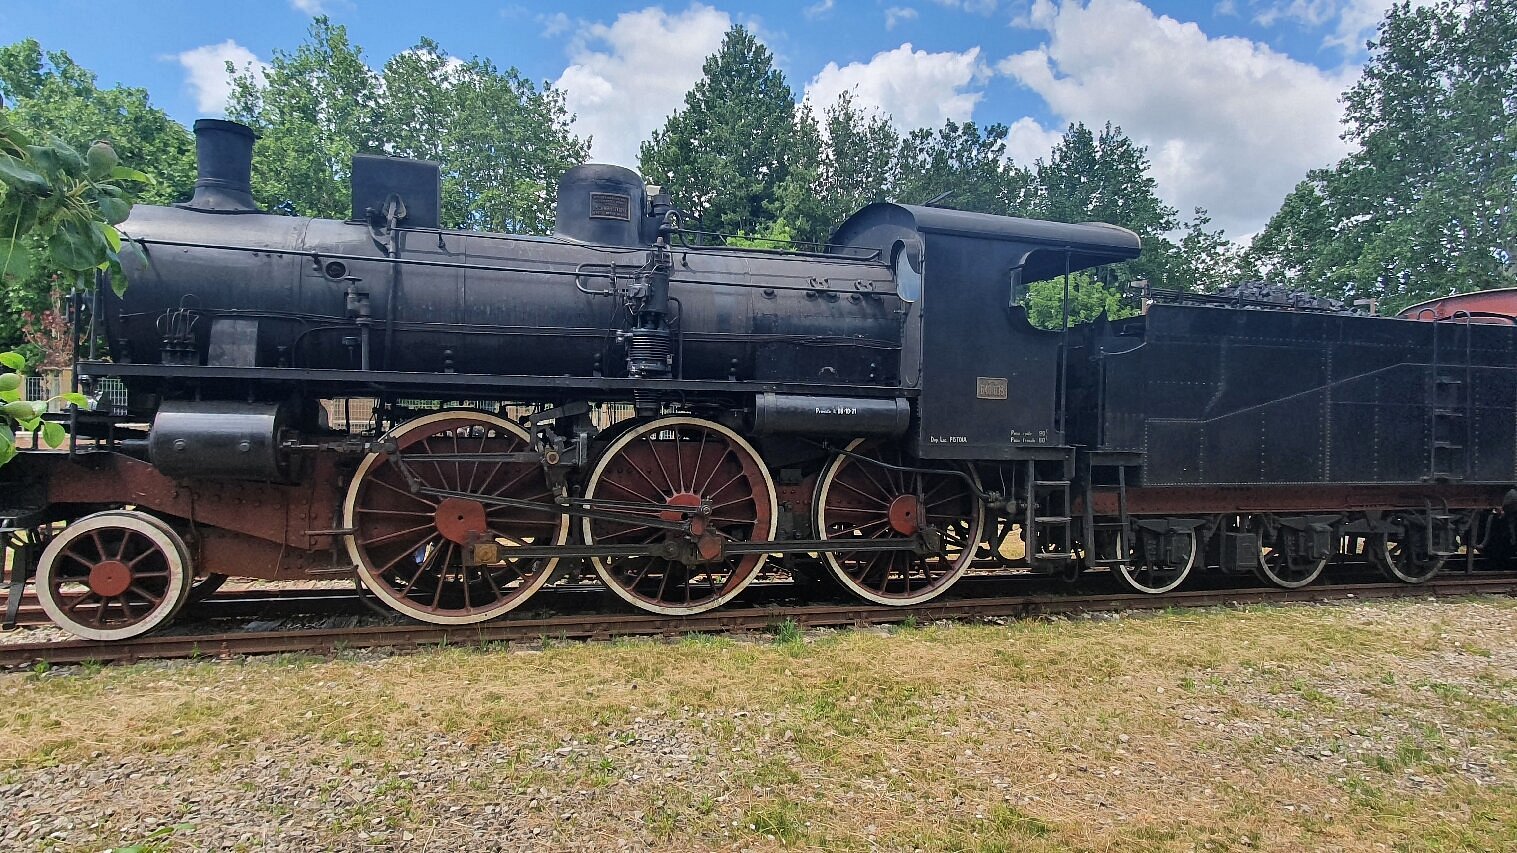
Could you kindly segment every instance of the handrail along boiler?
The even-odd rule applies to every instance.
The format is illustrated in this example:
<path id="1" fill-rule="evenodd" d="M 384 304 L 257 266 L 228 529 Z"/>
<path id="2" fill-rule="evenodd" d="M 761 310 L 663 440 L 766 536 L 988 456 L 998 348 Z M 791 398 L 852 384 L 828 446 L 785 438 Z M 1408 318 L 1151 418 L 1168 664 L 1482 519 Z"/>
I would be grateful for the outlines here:
<path id="1" fill-rule="evenodd" d="M 933 600 L 970 572 L 1025 568 L 1068 575 L 1100 569 L 1139 592 L 1166 593 L 1199 568 L 1255 574 L 1286 588 L 1312 582 L 1346 544 L 1404 582 L 1427 580 L 1456 552 L 1504 557 L 1511 531 L 1493 520 L 1516 475 L 1511 328 L 1456 317 L 1420 322 L 1306 308 L 1169 301 L 1131 319 L 1038 330 L 1016 298 L 1027 284 L 1139 256 L 1138 237 L 1112 225 L 1054 223 L 892 203 L 871 204 L 845 222 L 822 251 L 765 251 L 699 244 L 663 192 L 618 166 L 579 165 L 561 179 L 555 234 L 535 237 L 441 229 L 438 164 L 361 154 L 353 163 L 353 216 L 343 221 L 273 215 L 257 209 L 249 188 L 253 133 L 229 121 L 196 122 L 200 176 L 193 199 L 170 207 L 137 206 L 121 229 L 143 252 L 125 265 L 124 295 L 100 287 L 79 313 L 110 353 L 76 365 L 84 384 L 117 377 L 129 390 L 128 412 L 72 412 L 69 453 L 26 452 L 2 470 L 17 587 L 32 574 L 44 608 L 67 631 L 100 640 L 150 632 L 227 575 L 272 579 L 351 577 L 396 611 L 431 623 L 466 624 L 504 615 L 550 583 L 594 579 L 634 607 L 678 617 L 724 605 L 761 577 L 830 581 L 869 602 L 907 606 Z"/>

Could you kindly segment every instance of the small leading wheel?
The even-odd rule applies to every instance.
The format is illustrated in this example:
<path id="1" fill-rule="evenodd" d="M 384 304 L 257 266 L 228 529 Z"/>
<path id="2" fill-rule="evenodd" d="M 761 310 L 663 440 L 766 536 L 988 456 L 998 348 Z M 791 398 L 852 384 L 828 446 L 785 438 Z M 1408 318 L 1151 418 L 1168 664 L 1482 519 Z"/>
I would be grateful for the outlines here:
<path id="1" fill-rule="evenodd" d="M 1130 531 L 1130 559 L 1113 566 L 1112 573 L 1121 585 L 1132 591 L 1143 594 L 1160 594 L 1172 591 L 1183 583 L 1193 568 L 1198 550 L 1196 537 L 1193 529 L 1159 534 L 1136 525 Z"/>
<path id="2" fill-rule="evenodd" d="M 551 505 L 555 502 L 541 463 L 530 459 L 512 459 L 507 455 L 530 451 L 530 438 L 523 428 L 496 415 L 472 411 L 443 411 L 408 421 L 388 433 L 396 453 L 372 452 L 358 465 L 344 503 L 343 524 L 354 532 L 346 540 L 361 582 L 391 608 L 425 622 L 436 624 L 471 624 L 494 618 L 522 604 L 549 579 L 557 559 L 512 557 L 513 547 L 565 544 L 569 529 L 568 517 L 560 512 L 503 506 L 469 497 L 506 498 Z M 407 470 L 418 485 L 455 495 L 443 496 L 412 492 Z M 484 553 L 486 561 L 466 560 L 466 548 L 470 557 Z"/>
<path id="3" fill-rule="evenodd" d="M 68 525 L 47 544 L 39 559 L 35 586 L 43 609 L 57 626 L 86 639 L 101 641 L 123 640 L 145 634 L 169 621 L 184 603 L 191 582 L 191 567 L 185 542 L 165 523 L 138 511 L 109 511 L 87 516 Z"/>
<path id="4" fill-rule="evenodd" d="M 778 518 L 774 484 L 757 452 L 739 435 L 721 424 L 686 416 L 669 416 L 633 427 L 610 444 L 593 467 L 585 492 L 586 499 L 624 504 L 617 512 L 658 522 L 691 522 L 691 533 L 629 520 L 583 519 L 583 537 L 587 545 L 619 546 L 646 551 L 651 546 L 666 547 L 679 556 L 636 554 L 592 557 L 597 574 L 612 592 L 638 608 L 666 615 L 691 615 L 718 607 L 735 597 L 757 576 L 767 554 L 724 555 L 720 546 L 728 542 L 765 542 L 773 539 Z"/>
<path id="5" fill-rule="evenodd" d="M 1430 580 L 1441 571 L 1447 560 L 1447 556 L 1435 556 L 1430 553 L 1430 544 L 1427 527 L 1414 517 L 1403 515 L 1395 515 L 1389 520 L 1400 527 L 1403 532 L 1398 535 L 1386 533 L 1375 534 L 1367 544 L 1373 560 L 1389 579 L 1410 584 L 1419 584 Z"/>
<path id="6" fill-rule="evenodd" d="M 1319 578 L 1325 569 L 1332 555 L 1330 551 L 1319 558 L 1313 558 L 1302 552 L 1291 529 L 1276 525 L 1272 533 L 1261 520 L 1253 525 L 1261 544 L 1260 558 L 1256 571 L 1261 580 L 1278 587 L 1289 589 L 1305 587 Z"/>
<path id="7" fill-rule="evenodd" d="M 985 527 L 985 510 L 976 493 L 974 474 L 924 473 L 900 471 L 870 463 L 873 459 L 895 467 L 910 467 L 898 448 L 858 439 L 833 458 L 819 479 L 815 505 L 815 527 L 820 537 L 839 543 L 823 554 L 834 577 L 853 594 L 875 603 L 900 606 L 920 604 L 939 596 L 961 578 L 973 561 Z M 884 551 L 849 550 L 849 544 L 865 544 L 880 538 L 910 538 L 925 530 L 935 533 L 939 550 L 921 554 L 908 547 Z"/>

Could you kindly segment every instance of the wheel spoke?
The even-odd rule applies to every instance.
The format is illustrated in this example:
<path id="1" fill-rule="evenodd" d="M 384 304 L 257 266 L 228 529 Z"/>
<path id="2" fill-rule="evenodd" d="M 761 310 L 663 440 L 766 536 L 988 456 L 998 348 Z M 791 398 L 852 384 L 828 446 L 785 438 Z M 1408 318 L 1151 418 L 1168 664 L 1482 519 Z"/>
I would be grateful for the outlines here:
<path id="1" fill-rule="evenodd" d="M 582 522 L 587 544 L 615 545 L 628 550 L 623 555 L 596 557 L 592 561 L 603 581 L 621 598 L 639 607 L 661 613 L 683 614 L 700 612 L 723 603 L 754 578 L 767 555 L 743 555 L 707 563 L 695 556 L 710 544 L 698 542 L 692 534 L 650 524 L 668 514 L 686 518 L 697 503 L 711 507 L 713 513 L 704 517 L 706 537 L 718 536 L 727 541 L 762 541 L 772 530 L 773 493 L 762 463 L 748 445 L 724 427 L 683 416 L 671 416 L 638 425 L 613 442 L 596 464 L 584 493 L 588 499 L 614 500 L 624 495 L 649 503 L 645 523 L 588 519 Z M 677 559 L 636 554 L 639 547 L 665 541 L 681 549 Z M 657 490 L 657 499 L 643 493 L 643 483 Z M 666 487 L 655 481 L 654 475 L 666 481 Z"/>
<path id="2" fill-rule="evenodd" d="M 366 458 L 350 488 L 352 510 L 344 519 L 354 532 L 350 541 L 363 583 L 394 609 L 425 621 L 443 624 L 468 624 L 497 616 L 521 604 L 546 581 L 557 558 L 534 561 L 539 571 L 525 574 L 512 558 L 482 566 L 464 565 L 463 550 L 471 536 L 486 532 L 497 541 L 559 546 L 567 540 L 567 517 L 544 507 L 543 511 L 489 504 L 483 498 L 507 496 L 534 501 L 553 496 L 541 465 L 483 457 L 518 452 L 531 441 L 522 428 L 497 415 L 473 411 L 451 411 L 425 415 L 391 431 L 390 436 L 403 455 L 408 449 L 418 457 L 412 470 L 425 484 L 455 494 L 439 501 L 428 500 L 396 485 L 401 459 L 376 454 Z M 398 501 L 393 494 L 403 495 L 432 511 Z M 433 453 L 453 455 L 448 461 L 424 458 Z"/>
<path id="3" fill-rule="evenodd" d="M 856 441 L 825 467 L 819 487 L 820 499 L 814 509 L 814 524 L 820 535 L 837 543 L 822 554 L 837 579 L 854 593 L 878 603 L 902 605 L 927 601 L 951 587 L 969 567 L 984 529 L 984 508 L 967 482 L 951 475 L 891 470 L 883 465 L 900 463 L 900 453 L 893 448 Z M 859 551 L 850 544 L 912 538 L 898 530 L 936 528 L 942 535 L 942 545 L 936 553 L 917 554 L 909 543 L 890 551 Z M 896 513 L 903 510 L 909 514 L 899 518 Z"/>

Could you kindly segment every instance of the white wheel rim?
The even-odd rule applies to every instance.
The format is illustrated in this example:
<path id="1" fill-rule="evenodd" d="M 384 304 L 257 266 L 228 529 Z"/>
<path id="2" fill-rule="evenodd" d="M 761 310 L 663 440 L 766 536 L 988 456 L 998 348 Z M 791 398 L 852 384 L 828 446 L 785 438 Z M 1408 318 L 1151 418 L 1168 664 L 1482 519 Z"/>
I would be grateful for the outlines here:
<path id="1" fill-rule="evenodd" d="M 1435 568 L 1423 575 L 1419 576 L 1408 574 L 1402 570 L 1396 557 L 1391 553 L 1391 549 L 1400 544 L 1404 552 L 1405 547 L 1404 543 L 1392 543 L 1388 537 L 1382 537 L 1377 544 L 1377 560 L 1382 568 L 1397 580 L 1406 584 L 1415 585 L 1426 583 L 1442 571 L 1443 566 L 1446 560 L 1439 560 Z"/>
<path id="2" fill-rule="evenodd" d="M 184 602 L 188 593 L 190 572 L 188 550 L 183 541 L 166 523 L 140 512 L 115 510 L 90 515 L 71 523 L 48 543 L 39 558 L 35 587 L 41 606 L 55 625 L 82 638 L 98 641 L 119 641 L 146 634 L 172 619 Z M 98 628 L 75 621 L 67 612 L 67 604 L 55 598 L 53 583 L 62 553 L 82 537 L 111 528 L 125 529 L 146 538 L 164 557 L 168 574 L 163 597 L 144 617 L 130 625 L 117 628 Z"/>
<path id="3" fill-rule="evenodd" d="M 1134 590 L 1141 593 L 1154 595 L 1166 593 L 1173 590 L 1183 583 L 1188 576 L 1193 567 L 1198 554 L 1198 548 L 1194 531 L 1186 531 L 1185 535 L 1190 539 L 1190 547 L 1185 565 L 1171 582 L 1161 587 L 1149 587 L 1138 581 L 1135 576 L 1136 569 L 1123 563 L 1117 565 L 1115 569 L 1127 585 Z"/>
<path id="4" fill-rule="evenodd" d="M 1279 575 L 1270 567 L 1269 558 L 1261 552 L 1260 559 L 1260 571 L 1264 576 L 1266 581 L 1276 586 L 1286 589 L 1297 589 L 1308 585 L 1317 580 L 1322 574 L 1330 560 L 1330 556 L 1324 556 L 1316 562 L 1312 569 L 1302 580 L 1287 580 Z M 1283 560 L 1287 559 L 1283 554 L 1278 557 Z"/>
<path id="5" fill-rule="evenodd" d="M 513 597 L 492 608 L 484 608 L 474 612 L 450 615 L 422 609 L 405 597 L 397 594 L 375 571 L 365 558 L 355 535 L 350 533 L 344 536 L 344 543 L 361 582 L 373 594 L 397 612 L 430 624 L 458 625 L 479 623 L 502 615 L 525 603 L 547 582 L 558 562 L 558 557 L 549 558 L 536 575 Z M 530 445 L 530 435 L 517 424 L 493 414 L 468 410 L 453 410 L 438 412 L 408 421 L 389 430 L 383 438 L 389 438 L 442 421 L 459 419 L 464 417 L 476 419 L 482 424 L 509 433 Z M 349 484 L 343 505 L 342 522 L 346 529 L 355 530 L 357 521 L 357 504 L 365 477 L 378 464 L 386 458 L 385 454 L 373 452 L 363 459 Z M 553 545 L 561 545 L 568 539 L 569 517 L 561 513 L 553 538 Z"/>
<path id="6" fill-rule="evenodd" d="M 597 461 L 587 482 L 586 499 L 592 499 L 607 467 L 626 446 L 645 434 L 679 426 L 698 426 L 720 434 L 754 459 L 765 489 L 769 513 L 769 524 L 762 541 L 773 541 L 778 521 L 777 502 L 773 480 L 763 460 L 752 446 L 734 431 L 717 422 L 681 416 L 667 416 L 628 430 L 609 445 Z M 745 579 L 722 594 L 690 606 L 663 605 L 654 603 L 635 595 L 620 584 L 604 559 L 592 556 L 591 562 L 602 581 L 617 596 L 640 609 L 664 615 L 679 616 L 698 614 L 720 607 L 742 592 L 761 572 L 769 556 L 763 553 Z M 582 534 L 586 545 L 594 545 L 591 519 L 585 517 L 582 521 Z"/>
<path id="7" fill-rule="evenodd" d="M 922 604 L 941 595 L 958 582 L 973 562 L 974 551 L 983 535 L 985 520 L 983 507 L 976 501 L 972 522 L 973 527 L 966 539 L 969 544 L 959 566 L 942 576 L 936 585 L 914 596 L 904 597 L 884 595 L 858 582 L 844 567 L 834 551 L 823 551 L 824 560 L 834 577 L 852 593 L 870 602 L 891 606 L 908 606 Z M 836 475 L 851 458 L 840 454 L 829 461 L 819 482 L 814 514 L 817 536 L 827 539 L 824 513 Z M 851 452 L 866 443 L 867 439 L 852 440 L 844 450 Z M 978 486 L 979 480 L 972 470 L 968 473 Z"/>

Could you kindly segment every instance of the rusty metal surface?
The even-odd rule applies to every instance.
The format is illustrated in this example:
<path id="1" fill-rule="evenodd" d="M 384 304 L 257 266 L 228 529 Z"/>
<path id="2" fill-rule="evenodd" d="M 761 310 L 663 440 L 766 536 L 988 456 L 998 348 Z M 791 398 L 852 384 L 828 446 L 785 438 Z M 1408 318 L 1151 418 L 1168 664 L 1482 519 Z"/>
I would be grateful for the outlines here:
<path id="1" fill-rule="evenodd" d="M 1500 288 L 1484 291 L 1454 295 L 1430 300 L 1408 307 L 1398 314 L 1400 318 L 1425 321 L 1446 320 L 1461 314 L 1468 317 L 1470 322 L 1512 325 L 1517 317 L 1517 288 Z"/>
<path id="2" fill-rule="evenodd" d="M 145 659 L 198 658 L 295 652 L 326 653 L 354 647 L 412 649 L 430 646 L 539 641 L 543 637 L 594 640 L 616 637 L 659 636 L 763 630 L 785 619 L 806 627 L 857 627 L 915 621 L 1021 618 L 1045 614 L 1167 609 L 1173 607 L 1228 606 L 1248 604 L 1478 595 L 1509 595 L 1517 593 L 1517 574 L 1505 573 L 1499 577 L 1450 577 L 1419 585 L 1388 583 L 1334 585 L 1291 590 L 1261 589 L 1188 591 L 1159 596 L 1129 594 L 1072 596 L 1034 595 L 934 602 L 910 608 L 860 604 L 719 610 L 681 618 L 647 614 L 622 614 L 533 619 L 508 619 L 458 628 L 414 624 L 348 629 L 323 629 L 142 638 L 118 643 L 72 642 L 0 644 L 0 667 L 17 668 L 44 662 L 55 665 L 89 662 L 128 662 Z"/>
<path id="3" fill-rule="evenodd" d="M 119 454 L 99 453 L 70 458 L 60 454 L 49 458 L 50 470 L 46 471 L 50 504 L 130 504 L 164 516 L 186 520 L 301 549 L 322 550 L 329 546 L 331 537 L 307 532 L 335 528 L 333 513 L 342 479 L 331 454 L 312 457 L 312 468 L 298 485 L 227 481 L 175 481 L 163 475 L 148 463 Z"/>

